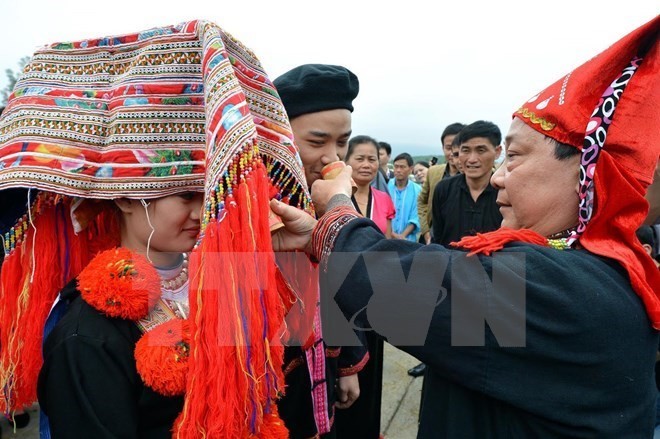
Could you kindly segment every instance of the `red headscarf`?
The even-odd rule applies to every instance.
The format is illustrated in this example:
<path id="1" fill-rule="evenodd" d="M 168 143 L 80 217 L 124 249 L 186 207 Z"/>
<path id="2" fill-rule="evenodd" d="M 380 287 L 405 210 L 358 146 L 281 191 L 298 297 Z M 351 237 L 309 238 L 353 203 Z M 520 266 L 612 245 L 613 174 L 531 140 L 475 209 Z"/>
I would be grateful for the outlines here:
<path id="1" fill-rule="evenodd" d="M 660 15 L 624 37 L 606 50 L 571 72 L 526 102 L 513 115 L 535 130 L 559 142 L 573 146 L 582 151 L 580 225 L 568 242 L 577 242 L 592 253 L 614 259 L 620 263 L 629 274 L 631 285 L 643 301 L 654 328 L 660 329 L 660 274 L 637 240 L 634 233 L 647 216 L 649 206 L 644 197 L 647 187 L 652 181 L 660 153 L 660 45 L 658 41 L 660 29 Z M 506 230 L 501 232 L 511 237 L 508 241 L 521 239 L 516 232 Z M 462 246 L 479 251 L 477 242 L 461 242 Z"/>

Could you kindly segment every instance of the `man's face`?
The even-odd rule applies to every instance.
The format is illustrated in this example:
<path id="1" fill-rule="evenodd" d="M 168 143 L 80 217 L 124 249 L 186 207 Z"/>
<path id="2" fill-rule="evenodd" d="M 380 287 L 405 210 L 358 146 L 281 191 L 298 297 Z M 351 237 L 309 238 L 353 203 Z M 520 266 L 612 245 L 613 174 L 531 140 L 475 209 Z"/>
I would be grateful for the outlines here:
<path id="1" fill-rule="evenodd" d="M 501 145 L 492 145 L 491 141 L 483 137 L 475 137 L 461 143 L 459 150 L 459 155 L 458 159 L 463 172 L 468 179 L 479 179 L 491 173 L 495 160 L 499 155 L 501 151 Z"/>
<path id="2" fill-rule="evenodd" d="M 503 218 L 502 226 L 515 229 L 529 228 L 546 237 L 567 230 L 577 224 L 579 200 L 578 193 L 579 167 L 580 156 L 576 155 L 568 159 L 560 161 L 554 157 L 554 145 L 548 138 L 529 127 L 515 117 L 505 140 L 506 154 L 505 160 L 492 177 L 491 183 L 498 191 L 497 203 Z"/>
<path id="3" fill-rule="evenodd" d="M 321 169 L 329 163 L 339 160 L 345 156 L 349 139 L 351 134 L 351 112 L 346 109 L 335 109 L 301 115 L 291 120 L 291 124 L 295 143 L 299 150 L 309 188 L 314 181 L 321 178 Z"/>
<path id="4" fill-rule="evenodd" d="M 401 159 L 394 162 L 394 176 L 396 181 L 400 183 L 407 182 L 412 171 L 412 166 L 408 165 L 408 163 L 405 159 Z"/>
<path id="5" fill-rule="evenodd" d="M 384 169 L 387 168 L 390 159 L 390 155 L 388 155 L 386 149 L 384 148 L 379 148 L 378 155 L 379 153 L 379 166 Z"/>
<path id="6" fill-rule="evenodd" d="M 455 166 L 457 171 L 459 172 L 463 172 L 462 167 L 462 166 L 459 160 L 460 148 L 458 145 L 452 145 L 451 150 L 451 154 L 452 162 Z"/>
<path id="7" fill-rule="evenodd" d="M 443 140 L 443 155 L 444 153 L 446 163 L 450 165 L 453 168 L 457 167 L 455 161 L 452 155 L 452 143 L 456 135 L 447 135 Z"/>

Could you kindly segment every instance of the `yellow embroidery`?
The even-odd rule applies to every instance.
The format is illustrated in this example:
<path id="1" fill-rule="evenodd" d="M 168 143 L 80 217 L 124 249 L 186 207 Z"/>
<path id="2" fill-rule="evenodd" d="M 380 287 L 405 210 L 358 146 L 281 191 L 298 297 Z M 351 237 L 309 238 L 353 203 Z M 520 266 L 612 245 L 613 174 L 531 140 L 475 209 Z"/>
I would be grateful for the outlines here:
<path id="1" fill-rule="evenodd" d="M 544 131 L 549 131 L 555 128 L 556 124 L 549 121 L 543 118 L 528 110 L 527 108 L 522 107 L 515 113 L 522 115 L 522 117 L 527 118 L 534 124 L 539 124 Z"/>

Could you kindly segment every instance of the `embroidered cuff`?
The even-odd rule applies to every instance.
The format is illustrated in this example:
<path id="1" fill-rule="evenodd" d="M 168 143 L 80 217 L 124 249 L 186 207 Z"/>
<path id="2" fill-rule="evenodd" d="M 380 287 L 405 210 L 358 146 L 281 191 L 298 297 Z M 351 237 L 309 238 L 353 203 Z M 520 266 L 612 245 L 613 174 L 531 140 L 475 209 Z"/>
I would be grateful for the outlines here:
<path id="1" fill-rule="evenodd" d="M 370 358 L 369 353 L 366 353 L 360 362 L 350 367 L 344 368 L 338 368 L 338 376 L 343 377 L 353 375 L 361 371 L 366 365 Z"/>
<path id="2" fill-rule="evenodd" d="M 327 258 L 332 251 L 336 240 L 341 230 L 346 224 L 352 220 L 361 217 L 351 205 L 340 204 L 330 210 L 319 220 L 312 233 L 312 239 L 311 243 L 312 249 L 312 256 L 320 261 L 324 270 L 327 268 Z"/>

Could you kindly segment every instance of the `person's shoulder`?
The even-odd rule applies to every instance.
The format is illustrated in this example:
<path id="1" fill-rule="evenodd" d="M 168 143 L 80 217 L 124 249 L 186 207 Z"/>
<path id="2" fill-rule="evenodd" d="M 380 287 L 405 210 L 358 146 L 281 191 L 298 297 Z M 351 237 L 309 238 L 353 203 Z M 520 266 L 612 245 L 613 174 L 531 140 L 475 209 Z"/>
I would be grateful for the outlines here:
<path id="1" fill-rule="evenodd" d="M 527 272 L 545 273 L 548 278 L 562 277 L 563 280 L 570 284 L 576 285 L 582 282 L 592 284 L 596 282 L 600 284 L 613 282 L 626 288 L 630 287 L 626 273 L 622 266 L 615 261 L 592 253 L 585 249 L 574 249 L 558 250 L 550 247 L 520 242 L 512 242 L 495 255 L 519 255 L 527 268 Z"/>
<path id="2" fill-rule="evenodd" d="M 391 203 L 391 198 L 389 194 L 387 192 L 371 187 L 373 199 L 377 201 L 382 200 L 389 200 Z"/>
<path id="3" fill-rule="evenodd" d="M 48 339 L 48 344 L 51 348 L 62 342 L 76 338 L 82 340 L 103 343 L 108 343 L 124 345 L 133 345 L 141 335 L 135 321 L 108 317 L 87 303 L 81 296 L 75 285 L 68 284 L 60 293 L 62 300 L 69 300 L 68 310 L 54 328 Z"/>
<path id="4" fill-rule="evenodd" d="M 444 174 L 446 166 L 446 162 L 442 164 L 434 165 L 429 168 L 427 175 L 427 180 L 430 176 L 435 177 L 440 177 Z"/>
<path id="5" fill-rule="evenodd" d="M 546 312 L 550 311 L 564 315 L 564 321 L 587 327 L 596 332 L 603 331 L 603 325 L 608 326 L 608 330 L 617 325 L 617 331 L 627 331 L 634 327 L 650 328 L 650 324 L 644 305 L 635 291 L 624 268 L 614 260 L 594 254 L 584 249 L 574 249 L 560 250 L 527 243 L 516 242 L 508 244 L 503 250 L 494 253 L 488 263 L 495 279 L 497 271 L 518 277 L 524 289 L 529 311 L 532 308 L 539 312 Z"/>
<path id="6" fill-rule="evenodd" d="M 443 179 L 438 182 L 436 187 L 436 191 L 441 190 L 448 190 L 461 184 L 464 180 L 464 174 L 459 174 Z"/>
<path id="7" fill-rule="evenodd" d="M 429 168 L 429 172 L 437 173 L 438 172 L 442 173 L 446 167 L 446 163 L 442 163 L 440 164 L 433 165 Z"/>

